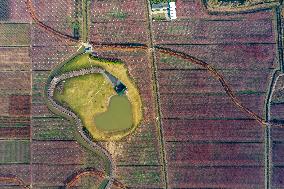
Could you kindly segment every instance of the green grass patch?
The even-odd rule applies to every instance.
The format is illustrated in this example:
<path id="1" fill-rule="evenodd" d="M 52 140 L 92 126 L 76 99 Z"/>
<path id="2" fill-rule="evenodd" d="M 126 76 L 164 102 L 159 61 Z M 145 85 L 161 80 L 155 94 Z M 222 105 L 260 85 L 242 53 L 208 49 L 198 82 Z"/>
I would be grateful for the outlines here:
<path id="1" fill-rule="evenodd" d="M 0 127 L 23 127 L 30 126 L 30 118 L 28 117 L 14 117 L 4 116 L 0 116 Z"/>
<path id="2" fill-rule="evenodd" d="M 0 152 L 2 153 L 0 156 L 0 163 L 4 164 L 13 163 L 29 163 L 30 159 L 30 141 L 28 140 L 2 140 L 4 141 L 0 141 Z"/>
<path id="3" fill-rule="evenodd" d="M 61 128 L 54 128 L 50 129 L 43 129 L 40 133 L 36 133 L 35 136 L 35 138 L 42 140 L 69 140 L 73 138 L 72 135 L 73 130 L 67 129 L 62 130 Z"/>
<path id="4" fill-rule="evenodd" d="M 102 74 L 91 74 L 87 75 L 76 77 L 65 80 L 63 92 L 60 94 L 57 90 L 55 93 L 55 99 L 59 101 L 63 105 L 67 106 L 79 116 L 82 121 L 84 125 L 94 137 L 94 138 L 98 138 L 97 133 L 99 133 L 98 128 L 94 124 L 94 117 L 100 113 L 107 111 L 108 102 L 108 98 L 113 95 L 115 95 L 115 92 L 112 86 L 106 79 Z"/>
<path id="5" fill-rule="evenodd" d="M 124 175 L 128 177 L 121 179 L 124 180 L 126 185 L 132 185 L 130 184 L 134 183 L 138 185 L 142 184 L 145 185 L 149 184 L 153 185 L 154 184 L 158 184 L 162 182 L 162 181 L 159 169 L 154 169 L 150 167 L 138 167 L 129 171 L 131 171 L 131 173 L 126 173 L 128 174 Z M 146 170 L 148 171 L 145 171 Z"/>
<path id="6" fill-rule="evenodd" d="M 157 21 L 160 21 L 168 19 L 167 18 L 165 13 L 153 13 L 152 16 L 153 19 Z"/>
<path id="7" fill-rule="evenodd" d="M 96 115 L 107 111 L 109 98 L 116 94 L 113 87 L 103 75 L 99 74 L 91 74 L 67 79 L 63 85 L 63 92 L 55 91 L 55 99 L 60 102 L 64 106 L 68 106 L 80 117 L 85 127 L 86 127 L 96 140 L 113 140 L 118 139 L 126 135 L 135 129 L 139 124 L 142 118 L 142 104 L 138 90 L 129 76 L 125 65 L 118 61 L 114 61 L 114 62 L 94 57 L 90 58 L 90 54 L 86 53 L 74 57 L 59 68 L 55 70 L 56 74 L 54 75 L 58 75 L 72 71 L 95 66 L 104 69 L 117 78 L 128 87 L 127 96 L 131 104 L 133 121 L 133 125 L 129 131 L 108 131 L 96 128 L 94 119 Z"/>
<path id="8" fill-rule="evenodd" d="M 123 20 L 127 18 L 128 16 L 128 14 L 124 12 L 116 10 L 117 11 L 112 11 L 108 13 L 107 12 L 108 17 L 115 19 L 118 19 Z"/>
<path id="9" fill-rule="evenodd" d="M 70 140 L 74 138 L 74 132 L 77 132 L 75 127 L 71 126 L 73 125 L 65 119 L 60 118 L 56 117 L 39 117 L 37 118 L 33 117 L 34 129 L 33 134 L 33 138 L 39 140 Z"/>
<path id="10" fill-rule="evenodd" d="M 92 65 L 89 60 L 89 54 L 85 53 L 87 54 L 81 54 L 73 58 L 68 62 L 61 67 L 58 71 L 58 75 L 72 71 L 77 70 L 83 69 L 86 68 L 90 68 Z"/>

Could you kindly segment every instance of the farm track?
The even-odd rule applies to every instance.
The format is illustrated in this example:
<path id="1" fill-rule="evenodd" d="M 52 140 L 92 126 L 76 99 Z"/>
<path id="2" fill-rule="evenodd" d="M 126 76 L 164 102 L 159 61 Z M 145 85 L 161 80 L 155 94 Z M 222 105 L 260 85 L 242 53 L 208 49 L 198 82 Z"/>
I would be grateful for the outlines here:
<path id="1" fill-rule="evenodd" d="M 72 188 L 77 182 L 81 177 L 86 176 L 93 176 L 93 177 L 97 176 L 104 179 L 104 178 L 108 178 L 107 177 L 104 173 L 104 172 L 93 169 L 94 170 L 87 170 L 78 172 L 71 177 L 70 180 L 67 181 L 65 185 L 66 185 L 66 188 Z M 113 184 L 117 187 L 122 188 L 126 188 L 122 183 L 114 179 L 113 182 Z"/>
<path id="2" fill-rule="evenodd" d="M 248 108 L 244 106 L 234 93 L 232 89 L 221 73 L 220 73 L 213 67 L 207 63 L 187 54 L 170 49 L 154 45 L 152 50 L 154 49 L 158 52 L 169 55 L 184 59 L 188 61 L 193 64 L 198 65 L 202 67 L 208 71 L 212 76 L 214 78 L 219 81 L 223 88 L 225 92 L 228 96 L 234 105 L 239 109 L 255 120 L 263 126 L 271 126 L 272 124 L 268 121 L 268 122 L 253 111 Z M 98 50 L 109 51 L 113 50 L 126 51 L 147 50 L 152 49 L 145 44 L 117 44 L 101 43 L 97 43 L 92 41 L 90 42 L 93 46 L 93 49 Z M 59 38 L 67 40 L 71 42 L 81 42 L 69 35 L 64 34 L 46 25 L 38 19 L 33 8 L 32 4 L 32 0 L 27 0 L 26 5 L 27 3 L 27 8 L 34 22 L 40 26 L 44 30 L 50 33 Z M 100 148 L 95 144 L 88 139 L 83 133 L 82 129 L 82 125 L 80 125 L 79 131 L 84 139 L 95 148 Z M 76 182 L 79 178 L 85 175 L 91 174 L 91 175 L 96 173 L 92 173 L 87 172 L 85 173 L 81 173 L 75 177 L 72 183 Z M 114 179 L 110 176 L 110 180 L 106 188 L 110 187 L 112 182 L 115 183 Z M 74 113 L 70 111 L 69 113 L 74 114 L 73 118 L 78 121 L 79 119 Z M 283 125 L 278 124 L 274 124 L 272 126 L 280 127 L 284 127 Z M 58 106 L 54 101 L 53 106 Z M 105 149 L 102 150 L 108 154 Z M 77 124 L 82 124 L 80 121 Z M 111 160 L 110 158 L 111 163 L 113 163 Z"/>
<path id="3" fill-rule="evenodd" d="M 0 183 L 5 182 L 9 183 L 13 183 L 17 184 L 23 188 L 24 189 L 29 189 L 29 187 L 25 185 L 23 180 L 15 176 L 9 177 L 4 177 L 0 176 Z"/>
<path id="4" fill-rule="evenodd" d="M 58 31 L 49 26 L 48 26 L 38 19 L 38 18 L 33 7 L 32 0 L 27 0 L 26 3 L 27 9 L 29 13 L 32 18 L 33 21 L 44 30 L 60 38 L 63 38 L 71 42 L 77 42 L 80 41 L 71 36 Z"/>
<path id="5" fill-rule="evenodd" d="M 264 119 L 259 116 L 254 112 L 248 108 L 244 106 L 234 93 L 222 74 L 221 74 L 213 67 L 207 63 L 203 61 L 199 60 L 194 57 L 187 54 L 181 52 L 175 51 L 171 49 L 158 46 L 154 46 L 153 48 L 159 52 L 165 54 L 181 58 L 188 61 L 193 64 L 200 66 L 207 70 L 213 77 L 214 78 L 220 82 L 224 90 L 229 97 L 233 104 L 248 115 L 259 123 L 263 125 L 270 125 L 270 123 L 266 122 Z M 122 44 L 101 44 L 103 45 L 95 44 L 97 45 L 93 48 L 95 49 L 110 50 L 117 50 L 121 49 L 124 50 L 144 50 L 148 49 L 148 46 L 143 44 L 134 46 Z"/>
<path id="6" fill-rule="evenodd" d="M 191 56 L 181 52 L 174 51 L 170 49 L 162 47 L 156 46 L 155 47 L 159 52 L 170 55 L 178 57 L 188 61 L 193 64 L 200 66 L 204 68 L 216 79 L 220 82 L 224 90 L 229 97 L 230 99 L 233 103 L 236 106 L 241 110 L 247 114 L 255 120 L 261 124 L 265 125 L 267 124 L 264 119 L 259 116 L 254 112 L 248 108 L 244 106 L 234 93 L 230 86 L 229 85 L 225 80 L 222 74 L 220 74 L 217 70 L 207 63 L 197 59 Z"/>

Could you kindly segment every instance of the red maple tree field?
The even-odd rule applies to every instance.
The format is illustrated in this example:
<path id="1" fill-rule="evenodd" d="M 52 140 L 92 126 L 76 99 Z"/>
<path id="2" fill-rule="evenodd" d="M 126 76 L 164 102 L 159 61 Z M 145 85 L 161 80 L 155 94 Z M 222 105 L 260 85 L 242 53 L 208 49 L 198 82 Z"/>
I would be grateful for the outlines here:
<path id="1" fill-rule="evenodd" d="M 249 166 L 240 167 L 230 166 L 226 167 L 222 166 L 218 167 L 211 166 L 195 167 L 184 167 L 186 166 L 176 168 L 169 166 L 173 170 L 169 174 L 171 186 L 171 187 L 182 188 L 186 188 L 188 185 L 188 179 L 191 179 L 190 183 L 192 187 L 201 188 L 205 188 L 209 186 L 213 187 L 230 188 L 245 188 L 248 186 L 252 187 L 257 188 L 261 186 L 260 182 L 264 180 L 264 168 L 260 167 L 259 169 Z"/>
<path id="2" fill-rule="evenodd" d="M 144 1 L 139 1 L 125 0 L 119 1 L 111 0 L 107 0 L 102 2 L 98 1 L 92 1 L 91 4 L 91 13 L 92 17 L 91 21 L 94 22 L 108 22 L 119 21 L 117 22 L 123 21 L 127 22 L 128 21 L 144 21 L 147 19 L 147 15 L 145 11 L 146 9 L 145 4 L 147 3 Z"/>
<path id="3" fill-rule="evenodd" d="M 24 22 L 29 23 L 31 20 L 31 18 L 27 10 L 26 5 L 26 1 L 24 0 L 2 0 L 8 2 L 7 5 L 9 12 L 9 21 L 12 22 Z M 2 7 L 5 8 L 7 7 Z"/>
<path id="4" fill-rule="evenodd" d="M 162 120 L 162 126 L 164 133 L 166 156 L 170 187 L 214 187 L 229 188 L 264 187 L 264 129 L 261 125 L 235 106 L 225 92 L 220 82 L 205 69 L 178 58 L 170 57 L 157 52 L 158 79 Z M 174 22 L 153 22 L 155 43 L 160 46 L 187 54 L 207 63 L 219 72 L 241 102 L 260 117 L 264 117 L 264 111 L 267 91 L 273 71 L 277 66 L 275 59 L 276 54 L 275 37 L 273 30 L 273 11 L 269 10 L 255 13 L 227 15 L 210 15 L 205 12 L 200 2 L 193 1 L 189 2 L 179 1 L 177 5 L 177 13 L 180 19 Z"/>
<path id="5" fill-rule="evenodd" d="M 103 42 L 112 43 L 140 43 L 148 40 L 148 34 L 146 33 L 147 29 L 147 26 L 145 22 L 137 21 L 125 21 L 121 22 L 117 21 L 118 22 L 111 22 L 95 23 L 90 29 L 90 38 L 91 40 L 96 42 L 97 43 L 105 43 Z"/>
<path id="6" fill-rule="evenodd" d="M 118 1 L 108 0 L 103 2 L 96 1 L 92 1 L 90 6 L 91 12 L 90 18 L 91 22 L 89 37 L 90 40 L 96 43 L 143 43 L 149 39 L 148 29 L 147 18 L 147 7 L 146 1 L 132 1 L 128 0 Z"/>
<path id="7" fill-rule="evenodd" d="M 0 47 L 0 58 L 1 56 L 0 63 L 0 70 L 4 71 L 17 70 L 25 71 L 29 71 L 31 68 L 29 53 L 29 48 L 24 47 L 18 48 L 20 47 L 12 47 L 10 48 Z"/>
<path id="8" fill-rule="evenodd" d="M 194 19 L 190 18 L 178 20 L 174 22 L 153 22 L 153 29 L 155 42 L 159 44 L 207 44 L 226 43 L 224 44 L 233 43 L 274 43 L 273 23 L 271 19 L 273 16 L 273 12 L 270 10 L 266 10 L 268 11 L 263 12 L 248 14 L 243 14 L 231 16 L 207 16 L 207 18 L 204 18 L 201 16 Z"/>
<path id="9" fill-rule="evenodd" d="M 72 23 L 75 19 L 74 17 L 75 15 L 76 6 L 81 6 L 77 4 L 75 0 L 58 1 L 56 0 L 33 0 L 33 3 L 34 9 L 40 21 L 58 31 L 65 34 L 71 35 L 73 34 Z"/>

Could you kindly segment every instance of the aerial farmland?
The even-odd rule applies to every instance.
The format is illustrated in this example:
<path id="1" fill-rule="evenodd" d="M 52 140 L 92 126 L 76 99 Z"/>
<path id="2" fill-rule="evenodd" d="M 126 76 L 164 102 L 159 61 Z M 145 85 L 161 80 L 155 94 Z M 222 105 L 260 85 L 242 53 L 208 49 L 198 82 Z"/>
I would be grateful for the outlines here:
<path id="1" fill-rule="evenodd" d="M 145 189 L 192 188 L 277 189 L 284 188 L 284 138 L 284 101 L 283 18 L 282 1 L 266 0 L 102 0 L 0 0 L 0 189 L 83 189 L 138 188 Z"/>

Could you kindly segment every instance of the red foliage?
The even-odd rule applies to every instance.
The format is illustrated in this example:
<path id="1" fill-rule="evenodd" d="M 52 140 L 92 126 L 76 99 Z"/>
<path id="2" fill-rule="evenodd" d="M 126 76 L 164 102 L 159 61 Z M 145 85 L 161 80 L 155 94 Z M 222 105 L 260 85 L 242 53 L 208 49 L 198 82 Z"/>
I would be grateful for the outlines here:
<path id="1" fill-rule="evenodd" d="M 9 114 L 12 115 L 30 115 L 31 109 L 31 97 L 27 95 L 11 95 L 10 97 Z"/>

